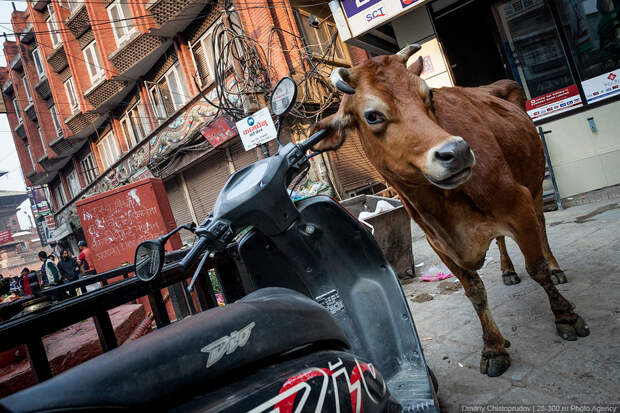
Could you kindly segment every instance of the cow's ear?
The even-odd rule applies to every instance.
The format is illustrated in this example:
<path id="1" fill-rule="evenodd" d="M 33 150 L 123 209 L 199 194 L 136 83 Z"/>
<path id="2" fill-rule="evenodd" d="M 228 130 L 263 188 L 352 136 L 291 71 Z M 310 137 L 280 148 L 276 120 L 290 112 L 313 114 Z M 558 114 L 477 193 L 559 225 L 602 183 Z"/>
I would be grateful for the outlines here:
<path id="1" fill-rule="evenodd" d="M 322 151 L 338 149 L 345 142 L 347 131 L 351 125 L 349 120 L 350 116 L 342 114 L 340 111 L 319 121 L 312 129 L 312 133 L 325 128 L 328 132 L 328 135 L 320 142 L 313 147 L 314 150 Z"/>
<path id="2" fill-rule="evenodd" d="M 408 67 L 409 72 L 410 71 L 417 76 L 420 76 L 423 70 L 424 63 L 421 55 L 414 63 L 409 66 Z"/>

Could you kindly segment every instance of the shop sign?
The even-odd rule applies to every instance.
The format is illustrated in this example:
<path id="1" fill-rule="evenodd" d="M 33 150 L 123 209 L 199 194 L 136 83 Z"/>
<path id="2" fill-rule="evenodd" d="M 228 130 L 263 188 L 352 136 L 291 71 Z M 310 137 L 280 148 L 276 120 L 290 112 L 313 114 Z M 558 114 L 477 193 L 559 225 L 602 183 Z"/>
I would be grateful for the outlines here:
<path id="1" fill-rule="evenodd" d="M 256 147 L 260 144 L 266 143 L 276 138 L 277 133 L 270 113 L 267 107 L 264 108 L 245 118 L 236 123 L 236 126 L 246 151 Z"/>
<path id="2" fill-rule="evenodd" d="M 217 147 L 235 137 L 237 133 L 235 126 L 230 120 L 224 117 L 220 117 L 212 122 L 209 126 L 203 127 L 200 131 L 201 133 L 213 147 Z"/>
<path id="3" fill-rule="evenodd" d="M 537 120 L 566 111 L 566 110 L 582 106 L 582 102 L 576 85 L 574 84 L 569 86 L 526 101 L 526 109 L 528 114 L 532 120 Z"/>
<path id="4" fill-rule="evenodd" d="M 4 244 L 8 242 L 12 242 L 14 240 L 13 238 L 10 230 L 5 230 L 7 231 L 0 231 L 0 244 Z"/>
<path id="5" fill-rule="evenodd" d="M 582 82 L 582 86 L 588 103 L 602 99 L 607 99 L 620 93 L 620 69 L 618 69 L 613 71 L 600 75 Z"/>
<path id="6" fill-rule="evenodd" d="M 49 216 L 45 216 L 45 223 L 46 227 L 50 230 L 54 230 L 56 228 L 56 224 L 53 216 L 51 215 L 47 215 Z"/>
<path id="7" fill-rule="evenodd" d="M 381 25 L 394 18 L 409 11 L 413 5 L 418 6 L 424 3 L 427 0 L 341 0 L 341 5 L 349 27 L 352 36 L 358 36 L 377 26 Z M 341 31 L 341 35 L 345 40 L 349 38 Z"/>

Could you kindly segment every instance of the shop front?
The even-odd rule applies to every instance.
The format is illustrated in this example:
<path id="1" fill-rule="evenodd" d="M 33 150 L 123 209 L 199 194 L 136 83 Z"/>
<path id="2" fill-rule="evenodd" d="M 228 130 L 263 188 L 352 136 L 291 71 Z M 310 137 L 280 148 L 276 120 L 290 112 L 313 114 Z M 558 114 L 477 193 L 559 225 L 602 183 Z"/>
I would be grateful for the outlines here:
<path id="1" fill-rule="evenodd" d="M 431 87 L 454 86 L 479 86 L 504 78 L 514 79 L 523 87 L 527 100 L 526 110 L 535 123 L 543 127 L 561 198 L 620 184 L 620 63 L 620 0 L 501 0 L 497 1 L 475 0 L 344 0 L 330 3 L 342 38 L 348 42 L 365 48 L 374 54 L 391 53 L 410 43 L 421 43 L 424 66 L 423 77 Z"/>

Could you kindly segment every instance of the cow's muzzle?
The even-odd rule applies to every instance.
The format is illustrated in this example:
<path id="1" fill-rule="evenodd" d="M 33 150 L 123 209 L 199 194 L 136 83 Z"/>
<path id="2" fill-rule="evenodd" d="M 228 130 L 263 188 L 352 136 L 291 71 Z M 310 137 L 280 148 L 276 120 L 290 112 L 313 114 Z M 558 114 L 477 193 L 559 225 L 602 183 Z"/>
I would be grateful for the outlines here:
<path id="1" fill-rule="evenodd" d="M 452 189 L 466 182 L 471 176 L 473 167 L 475 163 L 475 156 L 468 143 L 460 137 L 452 137 L 448 141 L 438 145 L 429 151 L 427 158 L 427 172 L 425 175 L 430 182 L 439 187 L 445 189 Z"/>

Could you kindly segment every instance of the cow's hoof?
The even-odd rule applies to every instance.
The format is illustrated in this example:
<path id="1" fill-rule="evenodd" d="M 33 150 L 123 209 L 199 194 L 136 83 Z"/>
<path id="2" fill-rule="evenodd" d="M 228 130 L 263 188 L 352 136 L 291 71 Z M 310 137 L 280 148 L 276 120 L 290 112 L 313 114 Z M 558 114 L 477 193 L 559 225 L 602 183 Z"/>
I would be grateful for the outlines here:
<path id="1" fill-rule="evenodd" d="M 562 284 L 567 283 L 567 278 L 562 270 L 561 270 L 556 269 L 551 271 L 551 277 L 553 284 Z"/>
<path id="2" fill-rule="evenodd" d="M 590 333 L 589 327 L 585 321 L 581 316 L 577 316 L 577 318 L 572 322 L 557 322 L 556 326 L 559 336 L 568 341 L 576 341 L 578 337 L 587 337 Z"/>
<path id="3" fill-rule="evenodd" d="M 490 377 L 496 377 L 502 375 L 510 366 L 510 356 L 506 353 L 501 353 L 493 351 L 483 352 L 481 357 L 480 368 L 480 372 L 489 376 Z"/>
<path id="4" fill-rule="evenodd" d="M 520 283 L 521 281 L 520 277 L 514 272 L 511 272 L 513 271 L 502 274 L 502 279 L 504 284 L 507 285 L 512 285 Z"/>

